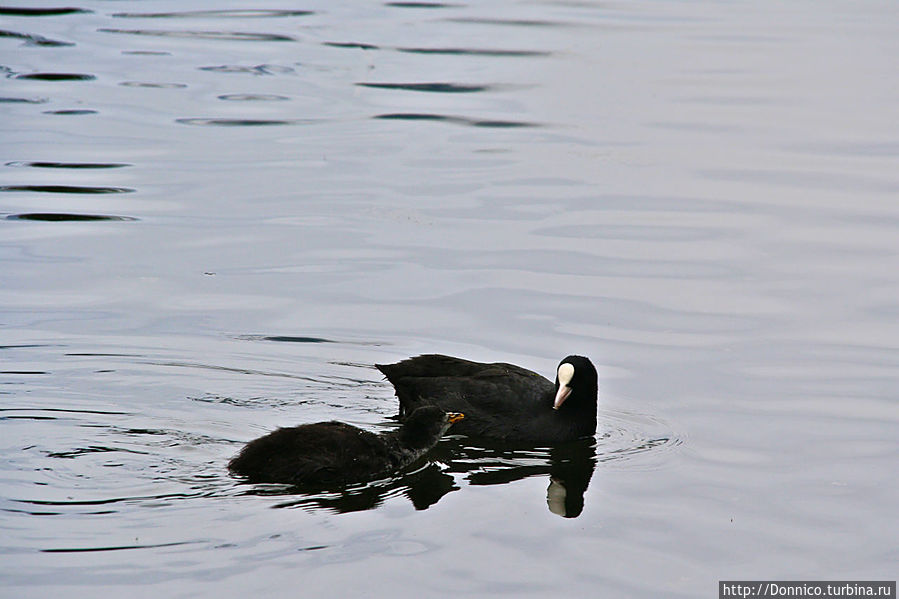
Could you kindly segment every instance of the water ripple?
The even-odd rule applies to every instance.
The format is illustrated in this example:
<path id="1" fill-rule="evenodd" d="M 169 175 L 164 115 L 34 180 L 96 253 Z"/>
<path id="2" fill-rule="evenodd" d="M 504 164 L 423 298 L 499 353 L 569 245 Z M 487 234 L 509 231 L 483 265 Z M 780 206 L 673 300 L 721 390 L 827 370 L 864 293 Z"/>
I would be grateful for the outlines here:
<path id="1" fill-rule="evenodd" d="M 493 86 L 485 85 L 472 85 L 449 83 L 442 82 L 438 83 L 381 83 L 359 82 L 357 86 L 382 89 L 392 89 L 426 92 L 451 93 L 467 93 L 489 91 Z"/>
<path id="2" fill-rule="evenodd" d="M 95 75 L 78 73 L 37 72 L 39 73 L 20 74 L 15 77 L 17 79 L 34 80 L 51 81 L 89 81 L 97 79 Z"/>
<path id="3" fill-rule="evenodd" d="M 536 50 L 521 50 L 456 47 L 397 47 L 389 48 L 361 42 L 322 42 L 326 46 L 340 48 L 370 50 L 388 49 L 406 53 L 433 55 L 452 55 L 494 57 L 537 57 L 550 56 L 552 52 Z"/>
<path id="4" fill-rule="evenodd" d="M 60 213 L 24 213 L 10 215 L 5 218 L 8 220 L 21 220 L 51 222 L 77 222 L 100 221 L 137 221 L 137 218 L 125 216 L 87 214 Z"/>
<path id="5" fill-rule="evenodd" d="M 14 370 L 1 370 L 0 374 L 23 375 L 44 375 L 49 373 L 45 371 Z"/>
<path id="6" fill-rule="evenodd" d="M 47 98 L 31 98 L 9 97 L 0 97 L 0 103 L 21 104 L 43 104 L 49 101 Z"/>
<path id="7" fill-rule="evenodd" d="M 72 553 L 95 552 L 116 551 L 138 549 L 158 548 L 178 546 L 200 543 L 204 541 L 185 541 L 181 542 L 160 543 L 152 544 L 140 544 L 115 546 L 93 547 L 59 548 L 41 549 L 40 551 L 44 553 Z"/>
<path id="8" fill-rule="evenodd" d="M 442 48 L 408 47 L 400 47 L 395 49 L 401 52 L 421 54 L 456 55 L 482 56 L 497 57 L 539 57 L 551 55 L 551 52 L 534 50 L 508 50 L 504 49 L 470 48 L 446 47 Z"/>
<path id="9" fill-rule="evenodd" d="M 119 82 L 119 85 L 125 87 L 144 88 L 167 89 L 178 89 L 187 88 L 188 84 L 178 83 L 166 83 L 152 82 L 130 81 Z"/>
<path id="10" fill-rule="evenodd" d="M 298 41 L 294 37 L 278 34 L 244 32 L 228 31 L 180 31 L 139 29 L 131 30 L 112 28 L 99 28 L 98 32 L 109 33 L 163 37 L 235 41 L 274 41 L 278 42 L 287 41 Z"/>
<path id="11" fill-rule="evenodd" d="M 299 125 L 309 124 L 321 122 L 320 120 L 312 119 L 248 119 L 226 118 L 180 118 L 175 121 L 181 124 L 200 126 L 248 127 L 268 126 Z"/>
<path id="12" fill-rule="evenodd" d="M 64 42 L 47 38 L 34 34 L 28 34 L 5 30 L 0 30 L 0 38 L 15 38 L 24 40 L 26 46 L 57 47 L 66 47 L 73 46 L 76 44 L 69 42 Z M 3 14 L 1 8 L 0 14 Z"/>
<path id="13" fill-rule="evenodd" d="M 122 54 L 126 55 L 147 56 L 171 56 L 173 53 L 165 51 L 141 50 L 129 50 L 127 51 L 122 51 Z"/>
<path id="14" fill-rule="evenodd" d="M 15 7 L 3 6 L 0 9 L 0 15 L 33 17 L 48 16 L 56 16 L 74 14 L 82 14 L 93 13 L 93 11 L 81 8 L 65 7 L 55 8 L 51 7 L 43 8 Z"/>
<path id="15" fill-rule="evenodd" d="M 329 339 L 317 337 L 299 336 L 282 336 L 246 335 L 237 336 L 237 339 L 258 341 L 256 340 L 296 343 L 336 343 L 336 341 Z"/>
<path id="16" fill-rule="evenodd" d="M 86 447 L 81 447 L 66 451 L 52 452 L 46 452 L 46 456 L 52 458 L 69 459 L 73 459 L 83 455 L 98 453 L 110 453 L 121 452 L 132 453 L 140 455 L 149 455 L 149 452 L 122 448 L 117 448 L 102 446 L 91 445 Z"/>
<path id="17" fill-rule="evenodd" d="M 81 186 L 57 185 L 1 185 L 0 192 L 30 192 L 49 193 L 72 194 L 99 194 L 130 193 L 135 192 L 133 188 L 115 187 Z"/>
<path id="18" fill-rule="evenodd" d="M 178 499 L 191 499 L 208 496 L 208 493 L 202 492 L 194 493 L 167 493 L 116 497 L 88 500 L 43 500 L 21 499 L 13 499 L 12 501 L 29 505 L 44 506 L 73 507 L 84 506 L 103 505 L 152 501 Z"/>
<path id="19" fill-rule="evenodd" d="M 270 94 L 224 94 L 218 96 L 218 99 L 228 101 L 287 101 L 291 99 L 285 96 Z"/>
<path id="20" fill-rule="evenodd" d="M 105 410 L 93 410 L 69 408 L 0 408 L 0 412 L 21 411 L 32 411 L 71 414 L 113 415 L 130 415 L 132 412 Z M 35 344 L 33 345 L 5 346 L 0 346 L 0 349 L 32 347 L 53 347 L 48 345 Z"/>
<path id="21" fill-rule="evenodd" d="M 536 127 L 541 125 L 520 121 L 494 120 L 471 119 L 473 118 L 423 113 L 390 113 L 373 116 L 372 118 L 390 120 L 431 121 L 444 122 L 469 126 L 491 128 L 511 128 Z"/>
<path id="22" fill-rule="evenodd" d="M 415 1 L 405 2 L 399 1 L 397 2 L 387 2 L 383 5 L 387 6 L 401 8 L 429 9 L 450 8 L 464 7 L 466 5 L 460 4 L 453 4 L 437 2 L 413 2 Z"/>
<path id="23" fill-rule="evenodd" d="M 382 342 L 374 341 L 354 341 L 330 339 L 326 338 L 309 336 L 279 335 L 263 335 L 246 334 L 235 336 L 235 339 L 250 341 L 268 341 L 290 343 L 339 343 L 347 345 L 370 346 L 379 346 L 384 344 Z M 371 367 L 367 364 L 362 367 Z M 355 364 L 352 366 L 360 366 Z"/>
<path id="24" fill-rule="evenodd" d="M 365 43 L 347 42 L 324 42 L 323 45 L 331 47 L 340 48 L 347 48 L 367 50 L 379 50 L 381 47 L 374 45 Z"/>
<path id="25" fill-rule="evenodd" d="M 61 109 L 55 110 L 44 111 L 43 114 L 60 115 L 70 116 L 87 115 L 98 114 L 98 110 L 88 109 Z"/>
<path id="26" fill-rule="evenodd" d="M 449 18 L 444 20 L 451 22 L 470 24 L 480 24 L 494 26 L 513 26 L 536 27 L 549 27 L 570 26 L 566 23 L 545 20 L 513 19 L 486 18 L 482 17 L 458 17 L 456 18 Z"/>
<path id="27" fill-rule="evenodd" d="M 126 163 L 72 163 L 41 161 L 13 161 L 5 163 L 5 166 L 16 167 L 47 168 L 72 169 L 100 169 L 128 167 L 133 165 Z"/>
<path id="28" fill-rule="evenodd" d="M 597 437 L 597 462 L 609 465 L 625 466 L 625 461 L 628 468 L 636 466 L 645 467 L 655 465 L 665 454 L 674 450 L 684 443 L 684 438 L 659 419 L 651 416 L 629 412 L 601 409 Z M 650 462 L 633 463 L 637 458 L 644 459 L 650 457 L 654 460 Z"/>
<path id="29" fill-rule="evenodd" d="M 223 65 L 200 67 L 198 69 L 202 71 L 228 73 L 240 73 L 258 75 L 291 74 L 296 72 L 294 68 L 280 65 L 261 64 L 256 66 L 233 65 Z"/>
<path id="30" fill-rule="evenodd" d="M 266 18 L 279 17 L 308 16 L 316 14 L 316 11 L 302 10 L 253 9 L 230 9 L 228 10 L 200 10 L 177 12 L 143 13 L 115 13 L 111 16 L 118 18 L 240 18 Z"/>

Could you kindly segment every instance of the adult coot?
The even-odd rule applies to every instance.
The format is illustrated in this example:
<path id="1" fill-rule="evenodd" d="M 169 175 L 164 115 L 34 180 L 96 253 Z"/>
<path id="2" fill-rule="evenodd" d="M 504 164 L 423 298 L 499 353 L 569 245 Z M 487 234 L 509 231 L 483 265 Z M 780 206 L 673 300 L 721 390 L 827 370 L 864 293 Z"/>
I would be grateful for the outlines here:
<path id="1" fill-rule="evenodd" d="M 592 435 L 596 432 L 597 413 L 598 376 L 594 365 L 585 357 L 572 355 L 563 359 L 556 370 L 555 384 L 532 371 L 506 363 L 480 363 L 443 355 L 431 354 L 407 359 L 395 364 L 376 366 L 393 385 L 400 402 L 400 419 L 404 418 L 421 405 L 433 405 L 445 410 L 464 412 L 467 419 L 454 428 L 454 432 L 511 442 L 540 443 L 553 444 Z"/>
<path id="2" fill-rule="evenodd" d="M 397 471 L 413 462 L 433 447 L 452 424 L 462 420 L 463 414 L 449 412 L 434 406 L 424 406 L 411 412 L 399 429 L 381 434 L 375 434 L 341 422 L 322 422 L 278 429 L 247 444 L 228 464 L 232 473 L 246 477 L 251 482 L 287 483 L 303 486 L 323 487 L 373 480 Z"/>

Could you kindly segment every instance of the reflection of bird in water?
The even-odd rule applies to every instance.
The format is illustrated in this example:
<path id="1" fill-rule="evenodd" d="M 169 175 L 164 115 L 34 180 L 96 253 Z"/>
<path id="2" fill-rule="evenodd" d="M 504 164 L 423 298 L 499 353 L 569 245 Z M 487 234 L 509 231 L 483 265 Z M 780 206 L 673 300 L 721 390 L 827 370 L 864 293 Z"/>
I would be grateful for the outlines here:
<path id="1" fill-rule="evenodd" d="M 399 398 L 401 419 L 420 405 L 436 405 L 445 410 L 466 413 L 466 419 L 453 429 L 454 433 L 480 438 L 530 444 L 556 444 L 594 435 L 596 430 L 598 382 L 597 372 L 590 360 L 580 356 L 569 356 L 562 360 L 556 370 L 555 383 L 531 371 L 506 363 L 479 363 L 448 356 L 432 354 L 408 359 L 395 364 L 376 366 L 393 385 Z"/>
<path id="2" fill-rule="evenodd" d="M 228 465 L 232 473 L 246 477 L 249 482 L 284 483 L 311 487 L 324 488 L 372 480 L 392 474 L 411 464 L 435 446 L 451 425 L 463 419 L 462 414 L 446 412 L 434 406 L 425 406 L 414 411 L 398 429 L 378 435 L 344 423 L 336 422 L 323 422 L 279 429 L 247 444 Z"/>
<path id="3" fill-rule="evenodd" d="M 418 510 L 426 509 L 450 492 L 459 490 L 453 475 L 463 475 L 471 485 L 490 485 L 507 484 L 531 477 L 548 475 L 550 483 L 547 493 L 547 503 L 551 513 L 570 518 L 579 516 L 584 506 L 584 495 L 590 482 L 597 461 L 595 440 L 591 438 L 561 445 L 554 448 L 525 449 L 506 446 L 473 446 L 459 438 L 450 437 L 439 444 L 429 453 L 429 464 L 400 476 L 363 484 L 349 485 L 323 492 L 311 492 L 301 487 L 259 487 L 248 490 L 247 494 L 292 497 L 276 507 L 296 507 L 310 509 L 322 509 L 342 513 L 374 509 L 390 497 L 405 495 Z"/>
<path id="4" fill-rule="evenodd" d="M 402 476 L 358 485 L 347 486 L 334 491 L 315 493 L 308 493 L 297 487 L 289 487 L 273 488 L 259 487 L 249 490 L 247 494 L 270 496 L 290 496 L 289 500 L 275 506 L 281 508 L 323 509 L 336 513 L 346 513 L 374 509 L 381 505 L 387 498 L 399 495 L 405 495 L 417 510 L 423 510 L 438 502 L 446 494 L 459 489 L 451 475 L 445 474 L 437 464 L 430 463 L 422 468 L 408 473 Z"/>
<path id="5" fill-rule="evenodd" d="M 568 517 L 569 511 L 567 505 L 567 501 L 568 493 L 563 481 L 558 481 L 550 475 L 550 483 L 547 489 L 547 493 L 546 500 L 549 511 L 557 515 L 564 517 Z M 570 517 L 575 517 L 579 514 L 580 510 L 572 510 L 579 512 Z M 583 505 L 581 502 L 581 511 Z"/>
<path id="6" fill-rule="evenodd" d="M 567 518 L 573 518 L 578 516 L 582 513 L 584 506 L 584 496 L 596 466 L 595 443 L 592 439 L 589 443 L 572 444 L 566 447 L 555 449 L 551 457 L 550 478 L 550 483 L 547 489 L 547 506 L 552 513 Z"/>
<path id="7" fill-rule="evenodd" d="M 485 445 L 473 446 L 467 441 L 451 438 L 437 447 L 432 455 L 434 459 L 447 465 L 446 472 L 463 473 L 471 485 L 488 485 L 505 484 L 536 476 L 549 476 L 550 482 L 547 492 L 547 504 L 551 512 L 564 517 L 572 518 L 580 515 L 584 507 L 584 495 L 589 485 L 597 463 L 596 440 L 592 437 L 563 444 L 550 448 L 523 448 L 519 446 L 497 445 Z"/>

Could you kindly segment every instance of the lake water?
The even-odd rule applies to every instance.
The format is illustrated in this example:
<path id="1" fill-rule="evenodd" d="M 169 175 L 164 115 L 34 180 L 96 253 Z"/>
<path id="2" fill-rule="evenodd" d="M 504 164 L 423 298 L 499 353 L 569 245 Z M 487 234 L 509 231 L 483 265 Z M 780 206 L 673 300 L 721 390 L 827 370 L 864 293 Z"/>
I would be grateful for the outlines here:
<path id="1" fill-rule="evenodd" d="M 329 2 L 94 1 L 67 4 L 21 2 L 0 9 L 0 431 L 0 597 L 242 597 L 260 594 L 306 597 L 715 597 L 718 579 L 896 579 L 899 452 L 899 6 L 894 1 L 760 2 L 649 1 Z M 600 427 L 595 441 L 562 448 L 489 449 L 455 437 L 442 442 L 428 462 L 403 476 L 335 493 L 301 495 L 279 487 L 243 485 L 224 469 L 241 444 L 276 427 L 336 418 L 378 432 L 394 426 L 394 392 L 371 365 L 428 352 L 516 363 L 549 376 L 566 353 L 588 354 L 600 370 Z"/>

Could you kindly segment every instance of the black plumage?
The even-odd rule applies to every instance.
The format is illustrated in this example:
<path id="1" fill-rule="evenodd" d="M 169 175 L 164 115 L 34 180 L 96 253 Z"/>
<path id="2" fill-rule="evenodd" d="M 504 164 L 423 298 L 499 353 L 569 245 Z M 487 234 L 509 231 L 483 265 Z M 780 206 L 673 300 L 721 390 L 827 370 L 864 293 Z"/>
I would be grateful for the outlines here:
<path id="1" fill-rule="evenodd" d="M 424 406 L 411 413 L 398 429 L 380 434 L 376 434 L 341 422 L 322 422 L 278 429 L 247 444 L 228 464 L 232 473 L 246 477 L 249 482 L 284 483 L 310 487 L 326 487 L 373 480 L 393 474 L 416 460 L 433 447 L 452 424 L 462 419 L 462 414 L 450 413 L 433 406 Z"/>
<path id="2" fill-rule="evenodd" d="M 568 356 L 557 366 L 555 384 L 538 374 L 515 365 L 503 363 L 480 363 L 443 355 L 431 354 L 407 359 L 395 364 L 375 365 L 393 385 L 399 399 L 401 420 L 419 406 L 433 405 L 445 410 L 464 412 L 467 418 L 454 428 L 454 433 L 506 441 L 539 444 L 554 444 L 596 434 L 597 416 L 598 374 L 590 360 L 581 356 Z"/>

